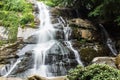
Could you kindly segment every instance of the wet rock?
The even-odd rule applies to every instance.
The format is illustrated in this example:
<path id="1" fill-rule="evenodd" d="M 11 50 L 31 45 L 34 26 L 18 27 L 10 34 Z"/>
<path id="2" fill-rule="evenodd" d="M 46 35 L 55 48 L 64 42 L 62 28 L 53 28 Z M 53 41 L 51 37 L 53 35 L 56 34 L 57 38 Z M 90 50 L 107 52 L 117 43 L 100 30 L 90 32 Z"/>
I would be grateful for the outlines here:
<path id="1" fill-rule="evenodd" d="M 116 58 L 114 59 L 116 59 L 115 63 L 118 69 L 120 69 L 120 54 L 118 54 Z"/>
<path id="2" fill-rule="evenodd" d="M 56 39 L 62 39 L 63 41 L 64 37 L 64 32 L 61 30 L 57 30 L 56 33 Z"/>
<path id="3" fill-rule="evenodd" d="M 115 57 L 96 57 L 92 60 L 92 64 L 106 64 L 114 68 L 117 68 L 115 62 Z"/>
<path id="4" fill-rule="evenodd" d="M 23 41 L 25 42 L 23 43 L 32 44 L 36 44 L 38 41 L 38 36 L 36 35 L 32 35 Z"/>
<path id="5" fill-rule="evenodd" d="M 32 55 L 33 51 L 29 51 L 25 53 L 25 54 L 21 60 L 21 61 L 17 66 L 17 67 L 13 72 L 13 74 L 18 74 L 25 71 L 26 70 L 27 70 L 33 67 L 33 65 L 30 65 L 34 63 L 33 56 L 32 57 L 33 53 Z"/>
<path id="6" fill-rule="evenodd" d="M 10 78 L 0 77 L 0 80 L 24 80 L 20 78 Z"/>

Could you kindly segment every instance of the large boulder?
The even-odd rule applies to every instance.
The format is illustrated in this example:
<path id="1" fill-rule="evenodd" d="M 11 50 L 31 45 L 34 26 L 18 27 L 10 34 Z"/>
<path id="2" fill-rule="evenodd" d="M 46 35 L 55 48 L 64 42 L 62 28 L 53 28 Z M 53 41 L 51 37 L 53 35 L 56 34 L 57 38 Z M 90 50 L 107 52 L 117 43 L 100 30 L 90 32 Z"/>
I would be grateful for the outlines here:
<path id="1" fill-rule="evenodd" d="M 106 48 L 98 44 L 90 44 L 86 43 L 88 44 L 84 44 L 84 47 L 83 45 L 79 48 L 78 52 L 79 51 L 81 59 L 85 64 L 86 65 L 88 65 L 95 57 L 106 56 L 110 53 L 106 50 Z"/>
<path id="2" fill-rule="evenodd" d="M 69 22 L 71 28 L 72 26 L 73 31 L 72 36 L 73 40 L 75 38 L 76 39 L 77 38 L 79 40 L 81 38 L 88 40 L 94 40 L 98 39 L 99 34 L 98 36 L 97 31 L 97 29 L 90 21 L 81 19 L 82 18 L 76 18 L 74 19 L 70 19 Z M 96 36 L 96 34 L 97 34 L 97 35 Z"/>
<path id="3" fill-rule="evenodd" d="M 25 27 L 25 28 L 18 27 L 18 31 L 17 36 L 18 39 L 21 38 L 24 40 L 26 39 L 35 33 L 37 30 L 36 28 Z"/>
<path id="4" fill-rule="evenodd" d="M 92 64 L 106 64 L 114 68 L 117 68 L 115 62 L 115 57 L 96 57 L 92 60 Z"/>
<path id="5" fill-rule="evenodd" d="M 115 63 L 118 69 L 120 69 L 120 54 L 118 54 L 116 58 L 114 59 L 116 59 Z"/>
<path id="6" fill-rule="evenodd" d="M 25 42 L 23 43 L 32 44 L 36 44 L 38 41 L 38 35 L 32 35 L 30 36 L 22 42 Z"/>

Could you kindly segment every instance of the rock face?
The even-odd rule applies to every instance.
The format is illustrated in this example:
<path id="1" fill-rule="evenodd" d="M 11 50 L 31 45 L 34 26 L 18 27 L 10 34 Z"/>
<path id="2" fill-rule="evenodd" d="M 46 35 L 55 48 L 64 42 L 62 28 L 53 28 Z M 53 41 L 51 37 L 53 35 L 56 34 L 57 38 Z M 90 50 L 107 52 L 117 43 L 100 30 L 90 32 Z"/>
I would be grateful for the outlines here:
<path id="1" fill-rule="evenodd" d="M 10 60 L 9 59 L 13 58 L 17 58 L 18 56 L 16 54 L 17 50 L 19 47 L 19 42 L 14 42 L 16 43 L 9 44 L 1 47 L 0 50 L 0 64 L 3 64 L 10 63 Z"/>
<path id="2" fill-rule="evenodd" d="M 32 35 L 38 30 L 34 28 L 29 28 L 27 27 L 23 28 L 19 27 L 18 29 L 17 38 L 22 38 L 24 40 L 31 36 Z"/>
<path id="3" fill-rule="evenodd" d="M 98 43 L 91 43 L 84 41 L 75 41 L 74 39 L 73 43 L 73 47 L 77 49 L 75 50 L 78 50 L 79 53 L 82 61 L 83 61 L 84 65 L 88 65 L 93 59 L 93 58 L 101 56 L 107 56 L 109 53 L 109 51 L 103 46 Z"/>
<path id="4" fill-rule="evenodd" d="M 97 31 L 96 27 L 93 25 L 92 24 L 90 21 L 81 19 L 82 18 L 77 18 L 69 20 L 70 28 L 71 26 L 73 30 L 72 37 L 74 39 L 78 38 L 77 39 L 79 40 L 81 38 L 88 40 L 96 40 L 98 36 L 98 33 L 96 36 Z"/>
<path id="5" fill-rule="evenodd" d="M 114 68 L 117 68 L 115 62 L 115 57 L 97 57 L 92 60 L 92 64 L 106 64 Z"/>
<path id="6" fill-rule="evenodd" d="M 24 43 L 31 44 L 36 44 L 38 41 L 38 36 L 34 34 L 34 35 L 29 36 L 28 38 L 23 41 Z"/>

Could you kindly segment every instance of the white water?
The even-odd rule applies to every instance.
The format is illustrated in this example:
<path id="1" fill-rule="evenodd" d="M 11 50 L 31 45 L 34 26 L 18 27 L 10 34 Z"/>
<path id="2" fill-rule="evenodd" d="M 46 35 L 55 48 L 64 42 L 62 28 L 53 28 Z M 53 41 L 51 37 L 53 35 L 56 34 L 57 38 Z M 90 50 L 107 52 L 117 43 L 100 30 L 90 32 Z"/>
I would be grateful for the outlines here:
<path id="1" fill-rule="evenodd" d="M 7 73 L 8 74 L 6 74 L 2 77 L 7 77 L 15 68 L 17 65 L 18 64 L 21 62 L 21 59 L 18 59 L 10 69 Z"/>
<path id="2" fill-rule="evenodd" d="M 46 50 L 47 51 L 55 44 L 54 40 L 55 34 L 55 29 L 54 29 L 52 24 L 51 23 L 50 19 L 49 15 L 50 16 L 48 8 L 46 5 L 40 2 L 37 2 L 38 7 L 39 11 L 39 13 L 38 18 L 40 19 L 40 23 L 38 33 L 37 33 L 39 37 L 38 43 L 34 49 L 34 57 L 35 55 L 34 59 L 35 59 L 34 65 L 34 69 L 35 71 L 33 72 L 42 76 L 45 76 L 46 78 L 48 71 L 45 64 L 45 58 L 47 54 Z M 39 70 L 41 71 L 38 71 Z"/>
<path id="3" fill-rule="evenodd" d="M 65 42 L 66 46 L 74 52 L 76 59 L 79 64 L 83 66 L 83 63 L 81 61 L 80 56 L 77 50 L 74 49 L 72 45 L 71 41 L 69 41 L 69 37 L 71 36 L 72 30 L 69 26 L 68 24 L 67 27 L 64 27 L 65 40 Z"/>
<path id="4" fill-rule="evenodd" d="M 112 40 L 109 36 L 108 32 L 106 30 L 102 24 L 99 24 L 103 31 L 106 38 L 106 43 L 108 47 L 112 53 L 112 54 L 116 56 L 117 55 L 117 51 L 115 47 L 115 45 Z"/>
<path id="5" fill-rule="evenodd" d="M 45 4 L 38 2 L 37 3 L 38 7 L 40 12 L 39 13 L 40 24 L 38 34 L 39 32 L 39 40 L 37 45 L 34 50 L 35 60 L 34 69 L 35 67 L 35 73 L 40 73 L 38 74 L 46 77 L 48 72 L 47 67 L 45 64 L 45 61 L 47 54 L 48 56 L 47 51 L 56 43 L 55 38 L 55 33 L 56 31 L 52 24 L 50 20 L 50 16 L 48 8 Z M 74 53 L 77 61 L 79 64 L 83 65 L 81 61 L 80 60 L 78 52 L 73 48 L 71 43 L 68 39 L 71 34 L 72 31 L 71 31 L 70 27 L 67 26 L 67 27 L 64 26 L 65 22 L 63 19 L 63 18 L 60 17 L 61 21 L 57 21 L 60 22 L 56 24 L 60 24 L 59 23 L 64 27 L 64 34 L 67 47 L 71 49 Z M 61 45 L 57 43 L 57 44 L 61 49 L 61 50 L 62 54 L 66 54 L 67 53 L 63 50 L 62 49 L 64 49 Z M 38 72 L 38 69 L 41 70 L 43 70 Z M 62 68 L 64 67 L 60 68 L 63 70 Z"/>

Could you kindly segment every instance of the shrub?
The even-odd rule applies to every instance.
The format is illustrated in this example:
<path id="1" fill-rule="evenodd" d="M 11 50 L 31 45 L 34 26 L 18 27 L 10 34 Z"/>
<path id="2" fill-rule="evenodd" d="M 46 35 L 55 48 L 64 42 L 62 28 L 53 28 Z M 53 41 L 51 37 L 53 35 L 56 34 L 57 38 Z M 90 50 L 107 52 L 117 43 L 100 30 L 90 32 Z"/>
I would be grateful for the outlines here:
<path id="1" fill-rule="evenodd" d="M 78 66 L 74 69 L 70 70 L 67 77 L 68 77 L 69 80 L 120 80 L 120 71 L 111 67 L 107 65 L 103 65 L 102 63 L 102 65 L 98 64 L 92 64 L 92 65 L 85 67 Z"/>
<path id="2" fill-rule="evenodd" d="M 9 33 L 8 35 L 9 41 L 7 42 L 14 42 L 17 38 L 17 34 L 18 26 L 21 25 L 25 27 L 26 24 L 29 23 L 33 25 L 31 27 L 35 26 L 34 25 L 34 17 L 32 13 L 33 10 L 32 5 L 33 4 L 29 3 L 25 0 L 0 0 L 0 26 L 2 26 L 6 27 Z"/>

